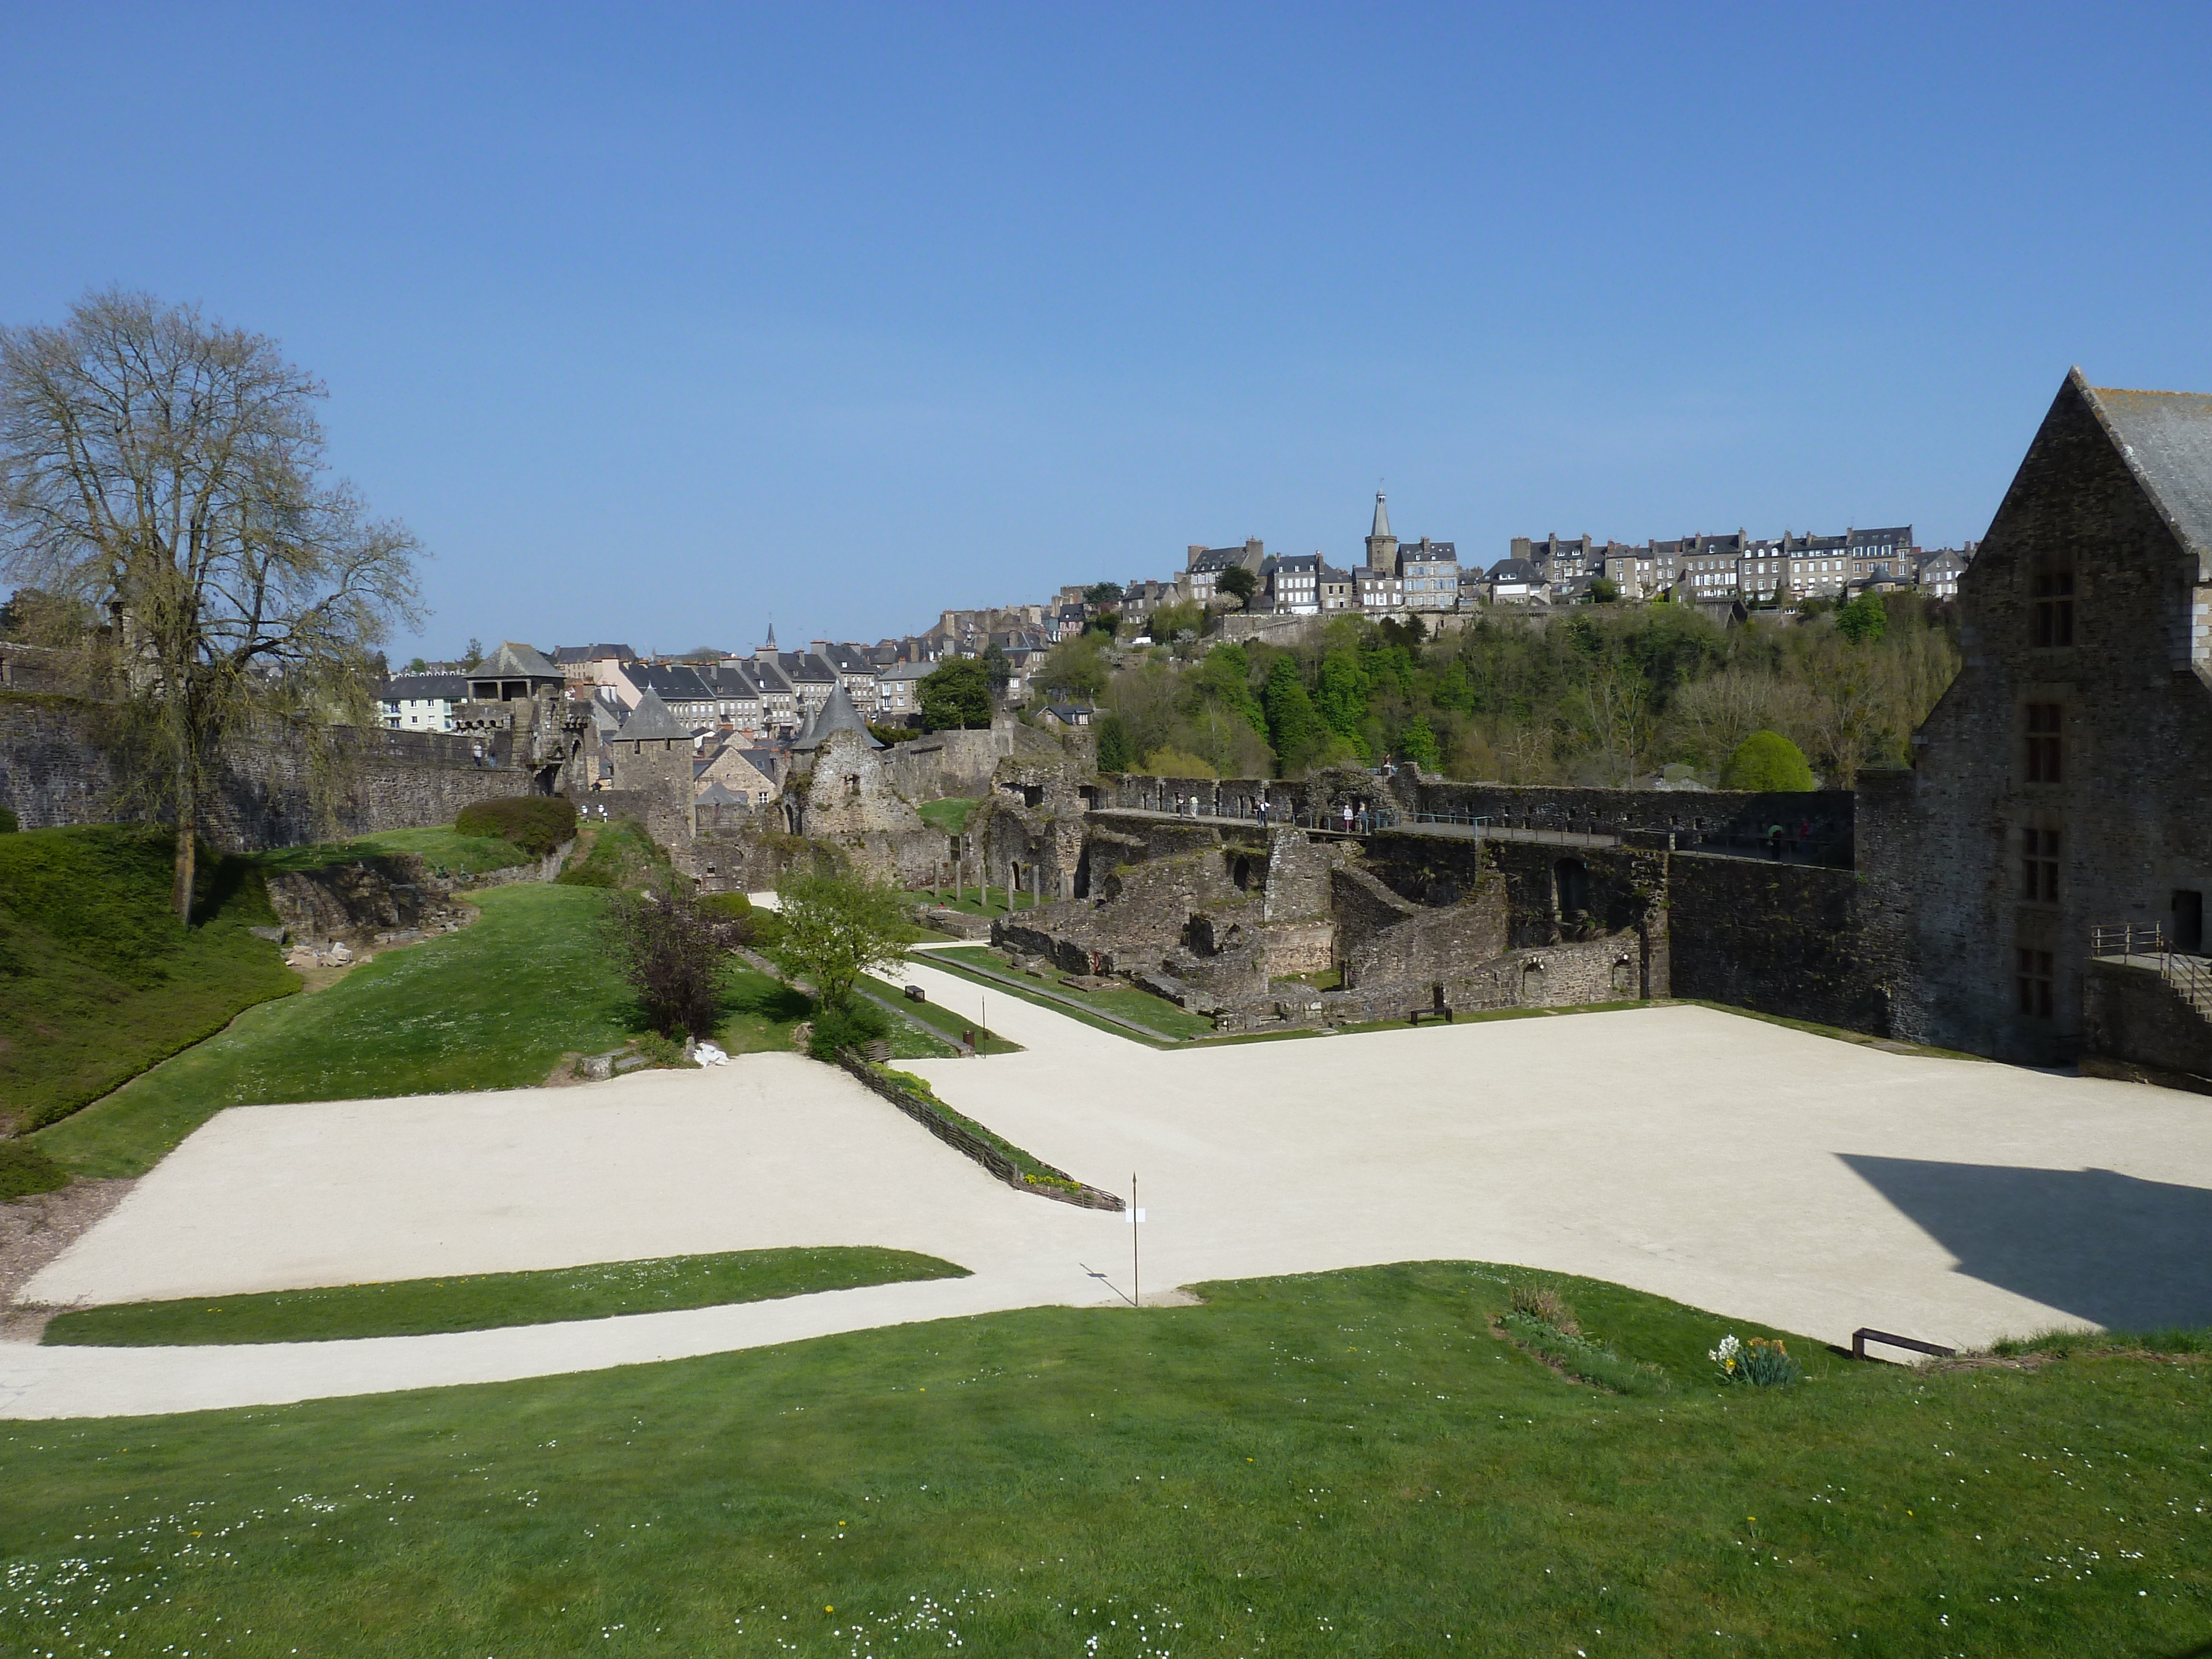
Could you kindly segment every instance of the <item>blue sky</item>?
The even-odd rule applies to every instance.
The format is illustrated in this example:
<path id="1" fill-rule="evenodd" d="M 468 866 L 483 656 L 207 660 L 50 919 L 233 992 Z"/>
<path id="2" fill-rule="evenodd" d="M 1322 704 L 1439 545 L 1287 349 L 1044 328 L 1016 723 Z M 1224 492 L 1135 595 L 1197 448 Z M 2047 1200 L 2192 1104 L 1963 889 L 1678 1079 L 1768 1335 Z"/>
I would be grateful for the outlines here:
<path id="1" fill-rule="evenodd" d="M 783 640 L 906 633 L 947 607 L 1044 598 L 1061 582 L 1168 574 L 1195 540 L 1354 556 L 1380 479 L 1400 533 L 1456 539 L 1464 560 L 1494 562 L 1515 533 L 1648 536 L 1911 521 L 1926 545 L 1979 535 L 2069 364 L 2100 383 L 2212 391 L 2212 10 L 2203 7 L 148 7 L 15 6 L 0 60 L 0 322 L 52 319 L 89 286 L 140 286 L 270 334 L 327 381 L 334 464 L 432 548 L 422 648 L 440 655 L 469 637 L 749 647 L 773 618 Z"/>

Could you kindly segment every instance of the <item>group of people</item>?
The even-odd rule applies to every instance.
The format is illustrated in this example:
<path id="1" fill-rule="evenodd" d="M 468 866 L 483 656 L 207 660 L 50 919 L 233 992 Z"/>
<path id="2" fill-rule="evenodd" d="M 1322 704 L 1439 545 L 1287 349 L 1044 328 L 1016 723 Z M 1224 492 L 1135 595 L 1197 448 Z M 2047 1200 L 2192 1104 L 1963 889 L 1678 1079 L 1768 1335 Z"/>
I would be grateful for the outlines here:
<path id="1" fill-rule="evenodd" d="M 1371 810 L 1364 799 L 1356 804 L 1347 799 L 1340 807 L 1343 833 L 1365 834 L 1380 826 L 1380 815 Z M 1174 796 L 1173 814 L 1178 816 L 1199 816 L 1200 798 L 1194 794 L 1187 795 L 1179 792 Z M 1263 794 L 1253 804 L 1255 820 L 1263 831 L 1269 824 L 1272 802 Z M 1322 819 L 1316 814 L 1316 827 L 1320 827 Z"/>

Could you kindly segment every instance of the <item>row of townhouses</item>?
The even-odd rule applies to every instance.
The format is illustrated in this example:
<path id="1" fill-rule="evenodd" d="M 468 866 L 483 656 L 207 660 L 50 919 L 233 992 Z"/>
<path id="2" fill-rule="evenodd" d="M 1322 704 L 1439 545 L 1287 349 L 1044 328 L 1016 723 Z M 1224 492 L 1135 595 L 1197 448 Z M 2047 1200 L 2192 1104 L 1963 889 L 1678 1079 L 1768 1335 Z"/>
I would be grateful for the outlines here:
<path id="1" fill-rule="evenodd" d="M 1753 539 L 1745 532 L 1653 540 L 1637 546 L 1582 537 L 1514 538 L 1509 553 L 1476 584 L 1481 597 L 1493 603 L 1576 604 L 1589 598 L 1597 581 L 1607 582 L 1620 599 L 1635 600 L 1666 596 L 1680 601 L 1716 606 L 1820 599 L 1842 599 L 1869 590 L 1917 588 L 1941 599 L 1956 597 L 1958 580 L 1972 560 L 1976 546 L 1926 550 L 1913 543 L 1911 526 L 1847 530 L 1840 536 L 1785 533 L 1778 538 Z"/>

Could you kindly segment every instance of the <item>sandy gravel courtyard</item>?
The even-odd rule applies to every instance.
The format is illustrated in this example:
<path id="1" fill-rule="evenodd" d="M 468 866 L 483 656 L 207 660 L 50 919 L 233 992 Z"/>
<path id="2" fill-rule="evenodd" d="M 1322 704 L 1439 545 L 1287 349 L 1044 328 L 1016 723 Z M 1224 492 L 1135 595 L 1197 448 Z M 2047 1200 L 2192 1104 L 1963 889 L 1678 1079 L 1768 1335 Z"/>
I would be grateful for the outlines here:
<path id="1" fill-rule="evenodd" d="M 1120 1190 L 1142 1178 L 1146 1287 L 1434 1256 L 1497 1260 L 1594 1275 L 1834 1340 L 1864 1323 L 1960 1346 L 2060 1323 L 2212 1322 L 2212 1109 L 2194 1096 L 1979 1063 L 1893 1054 L 1688 1006 L 1159 1053 L 995 994 L 989 1022 L 1028 1052 L 987 1060 L 915 1062 L 949 1102 L 1081 1178 Z M 649 1073 L 579 1088 L 231 1109 L 207 1125 L 27 1289 L 47 1303 L 106 1302 L 528 1267 L 772 1245 L 875 1243 L 936 1253 L 974 1270 L 974 1278 L 527 1330 L 228 1350 L 0 1348 L 0 1414 L 43 1416 L 179 1409 L 550 1373 L 778 1341 L 846 1328 L 1050 1303 L 1106 1303 L 1127 1291 L 1130 1233 L 1121 1218 L 1046 1201 L 995 1183 L 841 1073 L 790 1055 L 760 1055 L 711 1072 Z M 973 985 L 921 965 L 906 974 L 941 1002 L 975 1006 Z"/>

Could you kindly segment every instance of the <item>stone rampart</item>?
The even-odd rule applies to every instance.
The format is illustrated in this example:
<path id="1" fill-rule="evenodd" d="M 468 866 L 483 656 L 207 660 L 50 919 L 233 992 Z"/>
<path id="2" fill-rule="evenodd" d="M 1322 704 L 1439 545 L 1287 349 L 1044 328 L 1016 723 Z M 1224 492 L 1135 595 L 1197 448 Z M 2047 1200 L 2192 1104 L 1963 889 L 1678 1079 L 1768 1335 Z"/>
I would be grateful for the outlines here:
<path id="1" fill-rule="evenodd" d="M 2212 1024 L 2148 960 L 2132 962 L 2093 957 L 2085 961 L 2082 1070 L 2212 1093 Z"/>
<path id="2" fill-rule="evenodd" d="M 1698 854 L 1674 855 L 1668 892 L 1674 994 L 1883 1036 L 1891 1036 L 1891 965 L 1871 946 L 1860 925 L 1860 879 L 1850 871 Z"/>
<path id="3" fill-rule="evenodd" d="M 228 746 L 216 793 L 205 805 L 202 832 L 223 851 L 252 851 L 391 830 L 450 823 L 469 804 L 531 791 L 532 776 L 495 752 L 492 764 L 477 765 L 469 740 L 447 734 L 351 727 L 340 737 L 345 753 L 336 800 L 319 806 L 310 758 L 301 745 L 279 739 L 242 739 Z M 125 776 L 120 762 L 100 739 L 100 706 L 61 696 L 0 693 L 0 799 L 27 829 L 133 819 L 144 815 L 122 805 Z"/>

